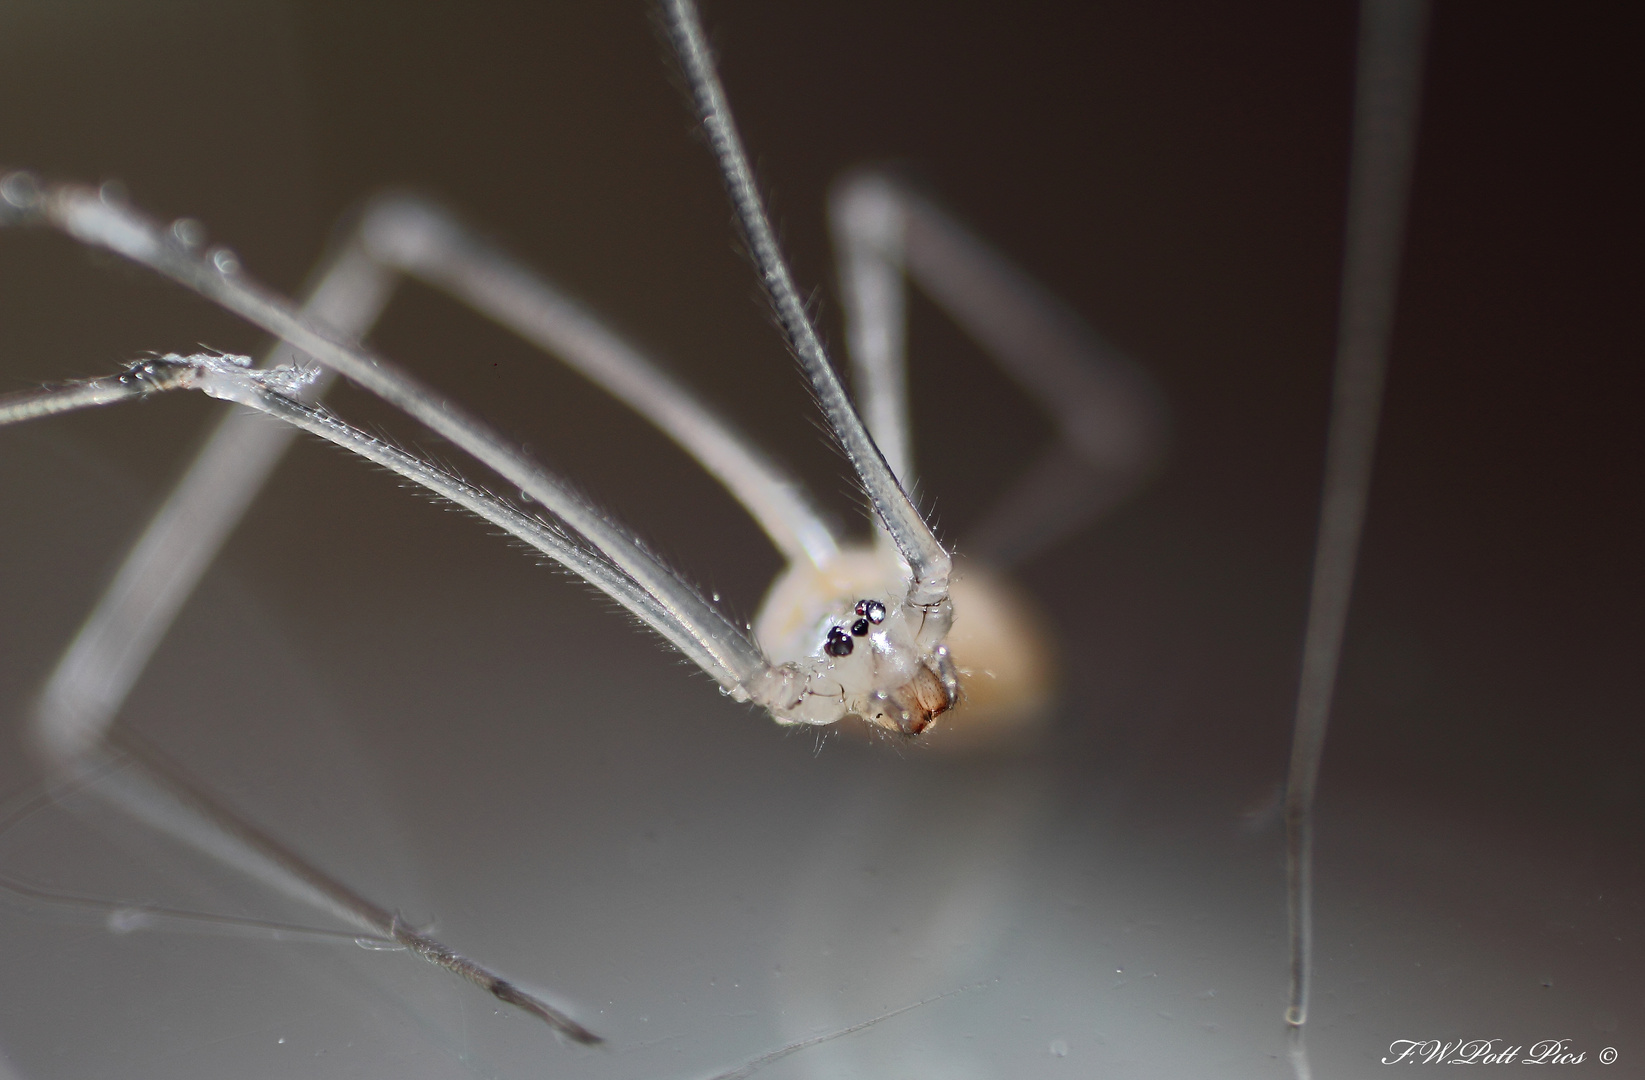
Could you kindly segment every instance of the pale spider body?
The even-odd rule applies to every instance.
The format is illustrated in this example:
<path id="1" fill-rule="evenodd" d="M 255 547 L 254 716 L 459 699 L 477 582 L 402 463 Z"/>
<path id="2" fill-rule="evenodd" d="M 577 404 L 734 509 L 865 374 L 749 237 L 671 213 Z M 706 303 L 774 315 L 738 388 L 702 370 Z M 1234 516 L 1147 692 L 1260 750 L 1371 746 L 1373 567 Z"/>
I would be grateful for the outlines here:
<path id="1" fill-rule="evenodd" d="M 982 566 L 967 566 L 951 587 L 952 602 L 945 611 L 933 613 L 884 590 L 885 581 L 897 575 L 883 547 L 846 547 L 825 565 L 794 564 L 772 584 L 754 622 L 756 635 L 771 657 L 812 671 L 810 692 L 797 704 L 791 722 L 828 724 L 852 715 L 893 734 L 918 734 L 962 699 L 965 708 L 945 722 L 963 730 L 950 739 L 1001 748 L 1043 719 L 1054 685 L 1052 649 L 1042 615 L 1008 580 Z"/>
<path id="2" fill-rule="evenodd" d="M 429 509 L 323 448 L 300 450 L 141 687 L 136 720 L 287 835 L 508 966 L 590 1009 L 626 1053 L 572 1057 L 568 1075 L 712 1075 L 756 1053 L 961 986 L 986 985 L 781 1062 L 793 1075 L 1279 1075 L 1283 919 L 1267 794 L 1278 774 L 1313 520 L 1340 221 L 1349 37 L 1345 16 L 1128 18 L 1028 32 L 927 17 L 776 34 L 769 68 L 746 47 L 782 14 L 715 6 L 735 102 L 768 166 L 807 283 L 828 281 L 822 193 L 842 168 L 907 153 L 967 219 L 1165 379 L 1183 440 L 1157 495 L 1026 565 L 1022 576 L 1059 636 L 1066 680 L 1053 757 L 970 765 L 774 735 L 636 632 L 459 521 L 429 525 Z M 612 110 L 564 128 L 659 66 L 638 16 L 604 38 L 583 19 L 473 45 L 452 28 L 385 49 L 377 17 L 338 10 L 298 26 L 267 17 L 248 32 L 7 33 L 41 58 L 9 63 L 19 101 L 65 101 L 60 151 L 13 112 L 0 160 L 74 178 L 123 177 L 140 206 L 200 217 L 260 275 L 295 293 L 334 213 L 385 182 L 420 181 L 633 327 L 829 495 L 840 468 L 800 417 L 807 407 L 728 248 L 721 196 L 663 78 L 631 138 Z M 1320 871 L 1330 951 L 1321 1074 L 1378 1075 L 1373 1034 L 1555 1028 L 1602 1041 L 1633 1015 L 1614 985 L 1636 920 L 1612 915 L 1634 849 L 1602 839 L 1626 814 L 1565 818 L 1570 798 L 1515 786 L 1509 799 L 1454 811 L 1456 792 L 1487 792 L 1502 734 L 1536 709 L 1490 708 L 1469 728 L 1471 698 L 1430 696 L 1471 677 L 1514 691 L 1566 662 L 1548 627 L 1583 647 L 1581 690 L 1560 696 L 1561 746 L 1579 746 L 1615 715 L 1597 614 L 1545 605 L 1472 488 L 1489 470 L 1461 474 L 1451 524 L 1471 548 L 1429 579 L 1396 532 L 1445 548 L 1409 499 L 1462 458 L 1530 465 L 1513 433 L 1480 424 L 1453 435 L 1442 415 L 1492 416 L 1498 381 L 1472 373 L 1431 409 L 1405 397 L 1378 494 L 1397 527 L 1374 540 L 1369 619 L 1334 772 L 1336 856 Z M 22 1075 L 289 1076 L 294 1070 L 539 1075 L 553 1049 L 541 1032 L 429 968 L 354 950 L 109 932 L 8 911 L 3 1051 Z M 186 401 L 74 420 L 5 443 L 19 474 L 63 479 L 9 484 L 7 501 L 51 533 L 8 564 L 8 738 L 121 550 L 188 454 L 209 403 Z M 480 411 L 557 461 L 742 612 L 755 612 L 777 566 L 729 501 L 569 380 L 528 394 L 505 356 L 503 375 L 473 390 Z M 258 349 L 257 335 L 143 276 L 92 265 L 69 244 L 7 244 L 7 390 L 107 371 L 147 349 Z M 959 534 L 1026 459 L 1033 415 L 927 307 L 913 311 L 921 488 Z M 1467 330 L 1396 370 L 1422 388 L 1486 354 L 1542 365 L 1539 394 L 1571 401 L 1568 340 L 1597 322 L 1567 318 L 1555 345 L 1521 354 L 1490 330 L 1543 301 L 1523 294 L 1514 312 L 1450 308 Z M 424 296 L 398 306 L 382 344 L 453 388 L 468 376 L 455 357 L 487 328 Z M 839 585 L 795 584 L 812 606 L 789 659 L 808 660 L 861 598 L 895 598 L 879 563 Z M 1495 561 L 1501 618 L 1427 623 L 1400 611 Z M 1514 228 L 1543 213 L 1505 159 L 1435 217 L 1458 221 L 1499 187 L 1516 193 Z M 847 123 L 886 122 L 861 141 L 839 135 L 816 88 L 846 76 L 881 86 Z M 1536 624 L 1547 649 L 1510 667 L 1471 668 L 1452 641 L 1491 653 L 1508 628 Z M 1542 265 L 1464 231 L 1468 243 L 1529 278 L 1604 264 L 1577 247 Z M 576 76 L 548 92 L 492 76 L 548 51 Z M 1611 791 L 1637 755 L 1611 744 L 1591 786 Z M 1421 277 L 1411 294 L 1491 274 L 1484 260 Z M 607 41 L 641 40 L 621 80 L 603 81 Z M 1427 787 L 1400 770 L 1422 760 L 1464 764 Z M 379 80 L 345 80 L 336 52 L 383 64 Z M 1499 43 L 1453 25 L 1448 55 Z M 120 110 L 186 85 L 141 122 Z M 1586 535 L 1591 511 L 1562 503 L 1564 527 Z M 933 735 L 980 703 L 977 679 Z M 409 849 L 415 888 L 382 866 Z M 454 124 L 441 99 L 498 120 Z M 237 102 L 231 129 L 208 112 L 216 96 Z M 1552 825 L 1517 832 L 1501 823 L 1547 812 Z M 337 749 L 333 726 L 356 729 L 365 749 Z M 955 665 L 969 619 L 956 586 Z M 156 63 L 183 61 L 188 78 L 154 78 Z M 342 86 L 386 100 L 351 111 Z M 116 875 L 102 896 L 149 895 Z M 240 110 L 251 83 L 277 104 Z M 1588 582 L 1577 544 L 1563 580 Z M 521 165 L 541 130 L 553 151 Z M 22 784 L 21 753 L 0 762 Z"/>

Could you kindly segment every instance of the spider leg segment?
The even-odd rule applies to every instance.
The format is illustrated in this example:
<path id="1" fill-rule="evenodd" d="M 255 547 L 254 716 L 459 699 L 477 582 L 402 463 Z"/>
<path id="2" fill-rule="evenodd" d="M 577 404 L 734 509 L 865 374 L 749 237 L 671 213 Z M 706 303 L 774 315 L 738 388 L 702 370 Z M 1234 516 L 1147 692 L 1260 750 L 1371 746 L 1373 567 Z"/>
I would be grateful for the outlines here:
<path id="1" fill-rule="evenodd" d="M 396 943 L 484 988 L 500 1000 L 526 1010 L 577 1042 L 594 1045 L 600 1038 L 562 1012 L 481 965 L 402 923 L 398 916 L 354 892 L 227 807 L 167 761 L 131 730 L 104 727 L 91 745 L 46 747 L 57 778 L 79 787 L 146 824 L 279 893 L 377 938 Z M 179 389 L 195 389 L 248 406 L 326 439 L 431 490 L 527 542 L 617 598 L 644 606 L 652 600 L 615 568 L 597 559 L 552 527 L 518 511 L 476 487 L 379 440 L 292 396 L 312 382 L 317 370 L 284 366 L 252 370 L 249 358 L 202 355 L 187 358 L 172 356 L 136 363 L 120 376 L 0 398 L 0 424 Z"/>
<path id="2" fill-rule="evenodd" d="M 830 683 L 826 662 L 772 666 L 756 644 L 690 585 L 658 561 L 637 538 L 584 501 L 570 486 L 524 456 L 488 427 L 387 361 L 241 275 L 237 259 L 221 250 L 201 255 L 176 228 L 169 232 L 104 193 L 67 185 L 38 190 L 16 173 L 6 180 L 7 217 L 49 223 L 86 244 L 110 249 L 177 281 L 283 339 L 287 344 L 377 395 L 467 452 L 543 506 L 600 551 L 656 603 L 627 603 L 627 607 L 683 650 L 736 699 L 753 701 L 787 722 L 830 723 L 855 709 L 855 695 L 828 690 L 819 696 L 835 705 L 820 709 L 813 682 Z M 766 282 L 833 427 L 909 570 L 897 620 L 918 623 L 894 651 L 897 661 L 873 679 L 872 694 L 890 692 L 899 673 L 954 688 L 953 678 L 941 676 L 941 643 L 952 615 L 946 591 L 950 559 L 901 490 L 857 417 L 807 320 L 764 215 L 692 9 L 677 4 L 670 9 L 676 41 Z M 581 339 L 581 367 L 688 445 L 746 500 L 786 552 L 827 559 L 833 538 L 781 477 L 669 383 L 597 335 L 598 324 L 565 312 L 498 261 L 472 257 L 478 246 L 444 239 L 438 218 L 404 211 L 376 221 L 377 243 L 464 293 L 487 292 L 493 315 L 511 308 L 542 317 L 525 330 L 542 340 L 548 327 Z M 96 735 L 96 721 L 75 722 L 76 731 L 80 746 Z M 933 717 L 957 700 L 951 691 L 933 699 Z M 123 692 L 118 680 L 101 698 L 98 713 Z M 236 513 L 230 507 L 214 525 L 225 534 Z M 125 672 L 140 670 L 143 650 L 134 650 Z M 168 599 L 179 602 L 188 589 L 179 586 Z"/>
<path id="3" fill-rule="evenodd" d="M 293 305 L 240 274 L 236 260 L 201 256 L 168 238 L 164 229 L 135 211 L 86 188 L 64 185 L 48 188 L 25 203 L 25 213 L 93 246 L 105 247 L 165 275 L 257 325 L 399 409 L 472 456 L 547 509 L 604 554 L 663 608 L 668 629 L 654 627 L 677 644 L 690 640 L 685 651 L 734 697 L 764 701 L 758 691 L 769 670 L 756 645 L 686 582 L 649 553 L 635 536 L 585 501 L 568 484 L 528 458 L 488 426 L 390 362 L 360 347 L 348 336 L 304 318 Z M 644 621 L 650 621 L 645 611 L 630 609 Z"/>
<path id="4" fill-rule="evenodd" d="M 204 358 L 194 358 L 186 382 L 299 425 L 415 480 L 529 540 L 612 596 L 692 659 L 733 697 L 765 706 L 780 719 L 827 724 L 839 716 L 797 711 L 816 675 L 790 663 L 774 669 L 751 639 L 623 529 L 476 419 L 414 378 L 356 344 L 386 305 L 394 270 L 418 271 L 540 343 L 560 348 L 577 368 L 659 424 L 737 494 L 790 558 L 827 559 L 836 542 L 795 486 L 685 392 L 593 319 L 426 208 L 402 200 L 381 202 L 323 275 L 301 310 L 248 279 L 227 250 L 196 251 L 195 230 L 162 228 L 107 192 L 66 185 L 40 188 L 27 173 L 0 177 L 0 224 L 48 224 L 91 246 L 113 251 L 173 279 L 281 339 L 276 357 L 310 358 L 380 397 L 463 449 L 552 513 L 598 553 L 444 472 L 362 434 L 294 397 L 271 393 Z M 176 614 L 282 453 L 289 437 L 237 416 L 225 425 L 135 549 L 111 592 L 57 669 L 36 716 L 34 741 L 57 771 L 73 770 L 104 751 L 113 718 Z M 258 844 L 246 829 L 231 829 L 228 843 L 209 842 L 170 815 L 153 813 L 152 792 L 113 794 L 116 805 L 235 865 L 257 863 Z M 411 947 L 585 1042 L 594 1037 L 522 992 L 433 941 L 421 940 Z M 120 379 L 0 404 L 0 419 L 15 420 L 129 397 Z M 344 897 L 342 907 L 399 940 L 399 923 L 381 927 L 380 910 Z M 925 531 L 929 544 L 921 566 L 939 564 L 945 580 L 946 556 Z M 945 607 L 946 596 L 933 594 L 926 603 Z M 937 641 L 944 626 L 928 618 Z"/>
<path id="5" fill-rule="evenodd" d="M 1163 457 L 1167 428 L 1163 396 L 1144 371 L 946 211 L 889 175 L 870 171 L 851 175 L 835 187 L 830 207 L 856 392 L 870 431 L 905 489 L 914 479 L 906 365 L 906 281 L 917 285 L 1003 368 L 1053 420 L 1057 440 L 960 545 L 967 558 L 951 584 L 957 620 L 949 638 L 956 665 L 967 678 L 968 707 L 947 726 L 954 748 L 1021 741 L 1047 713 L 1055 680 L 1050 636 L 1031 602 L 995 571 L 1049 545 L 1118 502 L 1150 478 Z M 882 557 L 891 556 L 887 533 L 879 531 Z"/>
<path id="6" fill-rule="evenodd" d="M 402 195 L 376 199 L 321 271 L 300 307 L 255 283 L 226 249 L 201 250 L 197 231 L 153 222 L 111 192 L 72 185 L 41 186 L 21 172 L 0 178 L 0 224 L 44 224 L 154 270 L 279 338 L 259 375 L 216 357 L 164 358 L 149 365 L 160 374 L 141 391 L 195 387 L 287 422 L 270 426 L 238 410 L 226 419 L 152 522 L 45 686 L 33 720 L 33 740 L 54 769 L 73 770 L 103 751 L 123 703 L 195 586 L 289 445 L 289 426 L 302 428 L 407 477 L 529 542 L 613 597 L 702 668 L 733 698 L 762 706 L 783 723 L 827 724 L 854 713 L 903 735 L 919 734 L 960 700 L 959 673 L 944 644 L 954 616 L 949 594 L 951 558 L 898 483 L 910 470 L 906 419 L 896 417 L 901 344 L 864 397 L 889 448 L 889 460 L 857 414 L 812 327 L 777 246 L 691 3 L 667 3 L 668 25 L 743 229 L 780 322 L 887 536 L 872 583 L 850 583 L 851 619 L 780 653 L 727 620 L 703 595 L 653 556 L 641 541 L 487 426 L 416 378 L 359 344 L 383 312 L 399 275 L 410 274 L 448 292 L 562 359 L 673 437 L 744 504 L 795 568 L 821 571 L 842 565 L 842 546 L 797 484 L 673 378 L 548 282 L 517 264 L 436 208 Z M 461 449 L 555 517 L 549 524 L 430 464 L 356 430 L 314 405 L 335 374 L 374 394 Z M 899 203 L 908 271 L 935 295 L 964 298 L 964 288 L 929 272 L 928 263 L 954 264 L 996 285 L 1010 277 L 995 256 L 941 214 L 909 195 Z M 0 420 L 13 420 L 130 397 L 127 375 L 0 404 Z M 138 817 L 188 840 L 189 829 L 152 810 L 158 796 L 130 792 L 114 799 Z M 981 338 L 1006 334 L 1012 316 L 986 313 L 965 325 Z M 1055 368 L 1029 361 L 1022 379 L 1057 397 Z M 333 898 L 355 917 L 396 938 L 371 904 Z M 471 964 L 430 941 L 418 953 L 466 975 Z M 188 842 L 235 866 L 234 844 L 197 835 Z M 294 365 L 313 362 L 328 373 L 305 384 L 278 385 Z M 891 271 L 865 247 L 851 280 Z M 265 848 L 245 829 L 228 829 L 251 849 Z M 150 768 L 161 790 L 171 786 L 160 769 Z"/>
<path id="7" fill-rule="evenodd" d="M 768 296 L 791 347 L 822 408 L 829 427 L 853 467 L 881 526 L 889 535 L 910 576 L 906 602 L 935 611 L 947 605 L 951 557 L 914 506 L 852 404 L 817 335 L 777 243 L 694 5 L 688 0 L 670 0 L 665 5 L 666 23 L 700 118 L 717 159 L 738 220 Z"/>
<path id="8" fill-rule="evenodd" d="M 1058 440 L 960 546 L 971 557 L 1002 567 L 1042 549 L 1120 501 L 1149 479 L 1163 458 L 1167 425 L 1162 395 L 1144 371 L 998 252 L 939 206 L 888 175 L 866 171 L 847 177 L 834 191 L 830 210 L 840 265 L 855 383 L 870 430 L 905 487 L 913 478 L 905 355 L 905 279 L 917 285 L 996 361 L 1053 420 Z"/>
<path id="9" fill-rule="evenodd" d="M 520 265 L 436 205 L 394 193 L 373 199 L 350 234 L 321 266 L 300 317 L 343 341 L 359 340 L 376 324 L 401 276 L 409 274 L 454 296 L 557 357 L 629 405 L 678 442 L 741 502 L 790 561 L 816 564 L 831 559 L 839 544 L 798 483 L 666 371 L 542 276 Z M 182 605 L 288 447 L 294 431 L 235 411 L 224 418 L 187 473 L 151 522 L 49 680 L 35 721 L 36 738 L 59 754 L 92 742 L 113 718 Z M 6 179 L 14 212 L 43 201 L 23 173 Z M 309 356 L 283 341 L 264 359 L 266 364 L 298 363 Z M 333 375 L 328 373 L 307 393 L 311 400 L 323 394 Z"/>
<path id="10" fill-rule="evenodd" d="M 1295 1038 L 1294 1055 L 1299 1075 L 1306 1075 L 1307 1063 L 1299 1037 L 1307 1016 L 1312 959 L 1312 900 L 1314 801 L 1367 505 L 1393 321 L 1420 104 L 1428 10 L 1426 0 L 1367 0 L 1362 4 L 1345 244 L 1333 393 L 1319 525 L 1284 808 L 1290 932 L 1290 992 L 1286 1018 Z"/>

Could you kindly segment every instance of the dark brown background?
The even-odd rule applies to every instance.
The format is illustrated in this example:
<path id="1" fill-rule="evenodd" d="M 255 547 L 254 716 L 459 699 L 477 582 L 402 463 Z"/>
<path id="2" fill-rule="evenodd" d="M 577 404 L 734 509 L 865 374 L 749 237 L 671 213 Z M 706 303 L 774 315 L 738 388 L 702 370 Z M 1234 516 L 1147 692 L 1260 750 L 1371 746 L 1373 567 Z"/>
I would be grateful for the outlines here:
<path id="1" fill-rule="evenodd" d="M 1258 1075 L 1279 1069 L 1283 908 L 1277 834 L 1265 814 L 1284 766 L 1316 506 L 1334 327 L 1353 47 L 1352 10 L 1309 5 L 803 6 L 720 2 L 707 10 L 736 112 L 827 334 L 839 340 L 822 206 L 832 178 L 861 162 L 897 161 L 1155 374 L 1173 411 L 1170 465 L 1144 496 L 1019 571 L 1060 629 L 1068 680 L 1052 743 L 1036 756 L 981 766 L 783 734 L 728 703 L 582 591 L 322 447 L 301 446 L 248 519 L 132 702 L 129 718 L 302 846 L 582 1009 L 622 1050 L 588 1058 L 389 957 L 309 959 L 313 947 L 104 933 L 33 910 L 4 915 L 33 968 L 0 1002 L 0 1046 L 28 1077 L 405 1069 L 623 1076 L 705 1071 L 961 984 L 996 983 L 772 1068 L 853 1070 L 1020 1076 L 1105 1065 L 1141 1075 Z M 1437 11 L 1383 439 L 1323 788 L 1319 1067 L 1366 1076 L 1392 1037 L 1559 1037 L 1640 1054 L 1639 926 L 1641 539 L 1633 83 L 1620 11 L 1475 4 Z M 154 214 L 199 216 L 263 281 L 295 291 L 339 216 L 382 185 L 409 185 L 447 200 L 662 355 L 851 516 L 853 500 L 735 248 L 723 197 L 643 5 L 85 5 L 0 8 L 0 160 L 68 179 L 118 178 Z M 373 340 L 580 482 L 740 613 L 751 613 L 777 561 L 734 505 L 659 436 L 448 300 L 408 287 Z M 13 750 L 28 698 L 213 412 L 209 402 L 167 401 L 3 433 L 3 695 L 8 779 L 28 779 Z M 261 349 L 257 334 L 146 276 L 48 236 L 0 234 L 0 390 L 106 369 L 144 350 Z M 1043 442 L 1046 425 L 933 309 L 914 308 L 917 462 L 945 535 L 957 538 Z M 933 920 L 976 885 L 997 913 L 942 940 L 972 958 L 912 980 L 891 910 Z M 314 965 L 347 962 L 387 1000 L 426 999 L 414 1022 Z M 820 895 L 877 860 L 909 871 L 839 897 Z M 113 856 L 94 887 L 125 896 L 149 880 Z M 339 407 L 416 441 L 416 434 L 352 394 Z M 837 987 L 807 933 L 849 958 Z"/>

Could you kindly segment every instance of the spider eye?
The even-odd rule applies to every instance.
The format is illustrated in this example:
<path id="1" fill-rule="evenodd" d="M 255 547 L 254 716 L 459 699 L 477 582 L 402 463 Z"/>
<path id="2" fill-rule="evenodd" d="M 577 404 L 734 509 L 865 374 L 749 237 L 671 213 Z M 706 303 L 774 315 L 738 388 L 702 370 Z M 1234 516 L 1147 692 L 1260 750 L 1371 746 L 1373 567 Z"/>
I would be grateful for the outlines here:
<path id="1" fill-rule="evenodd" d="M 878 600 L 864 599 L 857 602 L 854 609 L 856 614 L 864 617 L 871 623 L 877 625 L 883 622 L 886 616 L 886 609 L 884 604 Z"/>
<path id="2" fill-rule="evenodd" d="M 842 657 L 850 655 L 854 648 L 854 643 L 850 634 L 843 627 L 835 626 L 829 629 L 824 646 L 824 650 L 829 656 Z"/>
<path id="3" fill-rule="evenodd" d="M 853 636 L 858 637 L 866 636 L 869 632 L 870 624 L 868 619 L 864 618 L 855 621 L 851 626 L 850 631 Z"/>

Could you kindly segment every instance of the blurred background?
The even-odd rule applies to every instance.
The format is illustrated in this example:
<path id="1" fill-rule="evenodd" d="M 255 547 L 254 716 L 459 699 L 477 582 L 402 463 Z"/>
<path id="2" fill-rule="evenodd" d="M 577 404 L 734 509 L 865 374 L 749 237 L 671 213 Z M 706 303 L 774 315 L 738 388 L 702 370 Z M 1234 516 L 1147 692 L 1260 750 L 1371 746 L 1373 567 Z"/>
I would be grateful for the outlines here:
<path id="1" fill-rule="evenodd" d="M 716 0 L 705 8 L 736 113 L 827 338 L 841 340 L 823 207 L 828 184 L 851 166 L 896 162 L 1149 370 L 1170 402 L 1174 437 L 1165 471 L 1139 498 L 1015 571 L 1058 629 L 1064 685 L 1044 740 L 974 758 L 785 731 L 730 701 L 588 591 L 323 445 L 300 443 L 215 564 L 123 715 L 245 812 L 363 892 L 559 1000 L 611 1042 L 578 1049 L 431 966 L 350 946 L 176 933 L 112 934 L 94 918 L 0 895 L 0 1054 L 18 1076 L 714 1076 L 775 1048 L 949 995 L 764 1067 L 770 1077 L 1286 1076 L 1283 864 L 1278 818 L 1314 533 L 1335 326 L 1356 17 L 1350 5 L 774 4 Z M 1619 11 L 1457 4 L 1436 11 L 1383 436 L 1320 798 L 1317 985 L 1309 1042 L 1318 1076 L 1370 1076 L 1394 1039 L 1570 1039 L 1573 1050 L 1645 1056 L 1640 441 L 1632 143 L 1638 99 Z M 265 283 L 296 292 L 342 216 L 385 185 L 442 198 L 656 353 L 804 477 L 844 522 L 860 512 L 735 244 L 725 198 L 645 4 L 5 3 L 0 3 L 0 163 L 87 182 L 116 179 L 155 217 L 196 216 Z M 443 297 L 407 284 L 371 340 L 577 482 L 742 617 L 750 618 L 779 560 L 736 506 L 663 438 L 571 375 Z M 37 780 L 19 738 L 32 695 L 221 406 L 178 398 L 0 431 L 0 780 L 9 794 Z M 260 335 L 157 278 L 44 233 L 0 233 L 0 391 L 109 371 L 147 350 L 261 352 Z M 916 466 L 944 536 L 959 539 L 1051 436 L 1026 399 L 922 299 L 911 313 Z M 303 919 L 140 831 L 51 809 L 0 837 L 0 873 L 84 894 Z M 346 389 L 335 405 L 437 456 L 448 450 Z"/>

